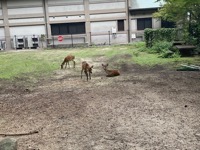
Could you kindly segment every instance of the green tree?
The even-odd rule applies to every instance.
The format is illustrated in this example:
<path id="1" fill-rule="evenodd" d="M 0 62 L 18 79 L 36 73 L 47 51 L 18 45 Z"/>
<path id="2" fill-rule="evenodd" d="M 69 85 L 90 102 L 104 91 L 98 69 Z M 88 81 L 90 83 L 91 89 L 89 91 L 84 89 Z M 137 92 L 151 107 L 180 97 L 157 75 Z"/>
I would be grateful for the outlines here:
<path id="1" fill-rule="evenodd" d="M 175 22 L 177 26 L 178 27 L 183 29 L 183 32 L 185 36 L 186 40 L 188 40 L 188 42 L 194 42 L 191 44 L 196 44 L 200 45 L 200 0 L 156 0 L 156 2 L 163 1 L 164 1 L 164 5 L 163 6 L 159 11 L 154 14 L 154 17 L 158 17 L 164 20 L 171 21 Z"/>

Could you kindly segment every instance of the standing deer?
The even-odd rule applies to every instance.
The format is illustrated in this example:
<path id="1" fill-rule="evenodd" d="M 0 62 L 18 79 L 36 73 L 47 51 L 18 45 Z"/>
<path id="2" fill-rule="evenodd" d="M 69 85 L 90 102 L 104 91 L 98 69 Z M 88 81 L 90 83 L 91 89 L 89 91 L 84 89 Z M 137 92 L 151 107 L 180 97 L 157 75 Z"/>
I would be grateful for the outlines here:
<path id="1" fill-rule="evenodd" d="M 91 78 L 91 77 L 93 65 L 91 66 L 85 61 L 83 61 L 82 64 L 81 77 L 82 80 L 82 72 L 84 71 L 85 74 L 87 78 L 87 82 L 88 80 L 88 75 L 90 80 Z"/>
<path id="2" fill-rule="evenodd" d="M 74 65 L 74 69 L 75 67 L 75 60 L 74 62 L 75 56 L 71 55 L 69 55 L 65 57 L 61 65 L 61 69 L 63 69 L 64 64 L 66 64 L 65 67 L 66 69 L 67 65 L 68 65 L 70 69 L 69 61 L 73 61 Z"/>
<path id="3" fill-rule="evenodd" d="M 103 63 L 102 66 L 103 68 L 107 74 L 106 76 L 109 77 L 119 76 L 120 74 L 119 70 L 109 70 L 107 69 L 108 65 L 109 64 L 104 65 Z"/>

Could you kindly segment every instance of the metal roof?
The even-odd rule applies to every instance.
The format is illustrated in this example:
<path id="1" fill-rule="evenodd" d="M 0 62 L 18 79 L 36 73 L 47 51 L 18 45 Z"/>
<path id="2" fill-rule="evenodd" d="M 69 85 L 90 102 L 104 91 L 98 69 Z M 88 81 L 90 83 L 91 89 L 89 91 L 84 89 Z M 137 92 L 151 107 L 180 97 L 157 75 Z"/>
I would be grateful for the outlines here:
<path id="1" fill-rule="evenodd" d="M 131 4 L 130 9 L 145 9 L 152 8 L 156 8 L 163 7 L 161 6 L 165 3 L 163 1 L 159 2 L 154 2 L 157 0 L 131 0 L 130 6 Z"/>

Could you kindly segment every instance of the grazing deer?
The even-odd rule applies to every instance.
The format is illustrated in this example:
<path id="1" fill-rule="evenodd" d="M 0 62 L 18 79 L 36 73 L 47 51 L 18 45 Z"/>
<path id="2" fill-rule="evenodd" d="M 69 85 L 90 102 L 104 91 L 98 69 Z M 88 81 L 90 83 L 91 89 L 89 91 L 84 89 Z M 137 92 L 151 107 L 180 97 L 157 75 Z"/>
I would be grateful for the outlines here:
<path id="1" fill-rule="evenodd" d="M 82 64 L 81 77 L 82 80 L 82 72 L 84 71 L 85 74 L 87 78 L 87 82 L 88 80 L 88 75 L 90 80 L 91 78 L 92 70 L 93 66 L 91 66 L 85 61 L 83 61 Z"/>
<path id="2" fill-rule="evenodd" d="M 74 65 L 74 69 L 75 67 L 75 60 L 74 62 L 75 56 L 71 55 L 69 55 L 65 57 L 61 65 L 61 69 L 63 69 L 64 64 L 66 64 L 65 67 L 66 69 L 67 65 L 67 63 L 70 69 L 69 61 L 73 61 Z"/>
<path id="3" fill-rule="evenodd" d="M 119 70 L 109 70 L 107 69 L 108 65 L 109 64 L 104 65 L 103 63 L 102 66 L 103 68 L 107 74 L 106 76 L 109 77 L 119 76 L 120 74 Z"/>

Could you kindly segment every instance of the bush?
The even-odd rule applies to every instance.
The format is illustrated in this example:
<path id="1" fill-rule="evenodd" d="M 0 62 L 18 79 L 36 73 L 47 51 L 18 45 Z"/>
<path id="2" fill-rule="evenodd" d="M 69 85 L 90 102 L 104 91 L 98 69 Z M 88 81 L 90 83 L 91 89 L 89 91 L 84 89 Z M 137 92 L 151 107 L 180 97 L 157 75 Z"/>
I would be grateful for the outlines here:
<path id="1" fill-rule="evenodd" d="M 147 51 L 148 51 L 148 48 L 146 48 L 145 43 L 146 42 L 136 42 L 135 44 L 134 42 L 134 47 L 138 49 L 138 51 L 142 52 Z"/>
<path id="2" fill-rule="evenodd" d="M 151 53 L 158 53 L 159 55 L 159 57 L 164 58 L 175 58 L 180 57 L 180 55 L 177 49 L 174 48 L 172 42 L 162 41 L 158 42 L 156 42 L 153 46 L 153 47 L 149 49 Z"/>
<path id="3" fill-rule="evenodd" d="M 146 47 L 151 47 L 159 41 L 166 41 L 171 42 L 177 39 L 178 37 L 178 29 L 174 28 L 168 28 L 154 29 L 150 29 L 148 28 L 144 30 L 144 34 L 145 38 Z"/>
<path id="4" fill-rule="evenodd" d="M 163 41 L 159 41 L 161 42 L 156 42 L 151 49 L 152 51 L 156 53 L 160 53 L 164 51 L 167 51 L 171 49 L 173 45 L 171 42 Z"/>

